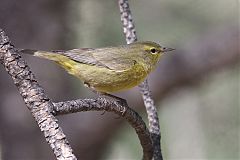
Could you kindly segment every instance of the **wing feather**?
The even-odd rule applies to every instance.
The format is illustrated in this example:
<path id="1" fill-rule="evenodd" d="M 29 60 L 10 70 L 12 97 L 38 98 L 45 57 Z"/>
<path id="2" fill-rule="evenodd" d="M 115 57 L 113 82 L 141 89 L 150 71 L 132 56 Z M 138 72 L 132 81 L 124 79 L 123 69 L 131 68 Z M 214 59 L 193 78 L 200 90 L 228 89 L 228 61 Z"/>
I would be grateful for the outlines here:
<path id="1" fill-rule="evenodd" d="M 68 57 L 77 62 L 91 65 L 95 65 L 100 67 L 104 67 L 112 70 L 119 71 L 126 70 L 132 67 L 136 62 L 135 60 L 131 59 L 131 57 L 129 57 L 129 55 L 124 54 L 123 50 L 118 48 L 117 50 L 112 48 L 103 48 L 95 49 L 89 48 L 87 48 L 82 49 L 75 49 L 67 51 L 57 51 L 57 53 L 64 55 Z"/>

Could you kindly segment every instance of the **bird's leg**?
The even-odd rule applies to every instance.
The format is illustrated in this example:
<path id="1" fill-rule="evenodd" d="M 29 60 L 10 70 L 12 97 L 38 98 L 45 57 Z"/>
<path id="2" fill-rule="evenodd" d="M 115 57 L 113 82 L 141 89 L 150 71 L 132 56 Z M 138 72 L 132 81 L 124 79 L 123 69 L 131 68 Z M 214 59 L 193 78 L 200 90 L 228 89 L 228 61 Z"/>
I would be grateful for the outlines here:
<path id="1" fill-rule="evenodd" d="M 107 97 L 108 99 L 123 103 L 124 104 L 126 104 L 127 103 L 125 99 L 121 98 L 105 92 L 101 92 L 97 91 L 86 82 L 84 82 L 84 86 L 88 88 L 93 92 L 98 95 L 100 96 L 98 97 Z"/>
<path id="2" fill-rule="evenodd" d="M 105 97 L 110 100 L 116 102 L 120 104 L 119 109 L 120 113 L 121 111 L 122 116 L 125 114 L 126 110 L 125 106 L 127 106 L 127 101 L 124 99 L 110 94 L 103 92 L 97 92 L 97 94 L 101 97 Z M 120 117 L 120 116 L 116 118 L 117 119 L 121 118 Z"/>
<path id="3" fill-rule="evenodd" d="M 99 97 L 107 98 L 108 99 L 112 101 L 118 102 L 120 105 L 127 106 L 127 101 L 124 99 L 113 95 L 108 93 L 103 92 L 99 92 L 97 91 L 87 83 L 85 82 L 84 81 L 84 86 L 90 89 L 90 90 L 98 95 L 99 95 Z M 120 111 L 122 114 L 123 116 L 124 114 L 126 110 L 126 109 L 125 107 L 121 107 L 120 110 Z M 103 114 L 105 113 L 104 111 Z"/>
<path id="4" fill-rule="evenodd" d="M 94 93 L 98 95 L 100 94 L 86 82 L 83 82 L 84 86 L 87 88 L 88 88 Z M 103 115 L 104 115 L 106 111 L 105 110 L 100 114 Z"/>
<path id="5" fill-rule="evenodd" d="M 119 102 L 124 105 L 128 104 L 127 103 L 125 99 L 121 98 L 111 94 L 103 92 L 97 92 L 97 94 L 101 97 L 105 97 L 111 100 Z"/>

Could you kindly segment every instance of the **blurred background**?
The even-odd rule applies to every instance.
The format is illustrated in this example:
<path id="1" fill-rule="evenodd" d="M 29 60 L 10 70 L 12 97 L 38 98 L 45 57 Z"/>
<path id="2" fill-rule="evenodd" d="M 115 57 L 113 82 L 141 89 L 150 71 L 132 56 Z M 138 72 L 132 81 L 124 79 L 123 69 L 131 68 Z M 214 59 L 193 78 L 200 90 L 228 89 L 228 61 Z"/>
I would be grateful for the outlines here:
<path id="1" fill-rule="evenodd" d="M 183 159 L 235 160 L 240 159 L 240 137 L 239 72 L 239 20 L 239 0 L 207 0 L 203 1 L 189 0 L 140 0 L 136 1 L 130 0 L 130 4 L 139 40 L 149 40 L 158 42 L 167 47 L 177 48 L 175 51 L 164 56 L 155 72 L 150 75 L 149 82 L 159 113 L 162 137 L 162 147 L 164 159 Z M 26 0 L 0 0 L 0 25 L 17 48 L 25 48 L 47 50 L 64 50 L 85 47 L 101 47 L 125 44 L 125 39 L 122 31 L 117 1 L 107 0 L 36 0 L 32 1 Z M 87 112 L 61 116 L 58 117 L 60 125 L 67 137 L 77 157 L 86 160 L 134 160 L 141 159 L 142 151 L 135 132 L 124 119 L 115 119 L 116 115 L 107 112 L 103 115 L 99 112 Z M 41 160 L 54 159 L 54 155 L 44 138 L 10 78 L 2 66 L 0 66 L 0 159 L 9 160 Z M 34 57 L 22 55 L 25 59 L 50 98 L 55 102 L 81 98 L 95 97 L 95 95 L 85 88 L 79 80 L 69 75 L 61 68 L 52 62 Z M 116 94 L 116 95 L 126 99 L 131 107 L 138 111 L 147 124 L 146 114 L 138 87 L 134 89 Z"/>

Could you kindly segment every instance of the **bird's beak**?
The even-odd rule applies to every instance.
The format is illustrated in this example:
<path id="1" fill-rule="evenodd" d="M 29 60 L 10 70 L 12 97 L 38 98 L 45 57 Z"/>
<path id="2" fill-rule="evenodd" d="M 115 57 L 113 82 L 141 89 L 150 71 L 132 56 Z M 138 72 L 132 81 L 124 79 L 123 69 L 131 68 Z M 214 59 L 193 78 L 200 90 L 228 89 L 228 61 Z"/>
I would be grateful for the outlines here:
<path id="1" fill-rule="evenodd" d="M 175 50 L 176 49 L 172 48 L 163 47 L 162 50 L 163 52 L 167 52 Z"/>

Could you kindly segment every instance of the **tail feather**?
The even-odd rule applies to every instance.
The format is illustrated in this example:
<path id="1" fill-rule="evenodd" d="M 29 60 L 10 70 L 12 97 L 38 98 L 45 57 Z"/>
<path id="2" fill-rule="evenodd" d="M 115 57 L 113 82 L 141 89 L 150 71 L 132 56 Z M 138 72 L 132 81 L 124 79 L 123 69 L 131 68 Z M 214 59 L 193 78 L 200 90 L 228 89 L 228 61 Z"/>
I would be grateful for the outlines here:
<path id="1" fill-rule="evenodd" d="M 75 75 L 76 75 L 76 68 L 77 62 L 74 61 L 67 57 L 63 55 L 62 55 L 60 51 L 50 52 L 46 51 L 42 51 L 27 49 L 20 49 L 22 50 L 17 50 L 20 52 L 26 54 L 28 54 L 42 58 L 54 61 L 55 62 L 68 71 L 68 73 Z"/>
<path id="2" fill-rule="evenodd" d="M 20 49 L 22 50 L 18 50 L 22 53 L 32 55 L 38 57 L 47 59 L 57 62 L 68 59 L 67 57 L 60 54 L 56 52 L 41 51 L 37 50 L 27 49 Z"/>

